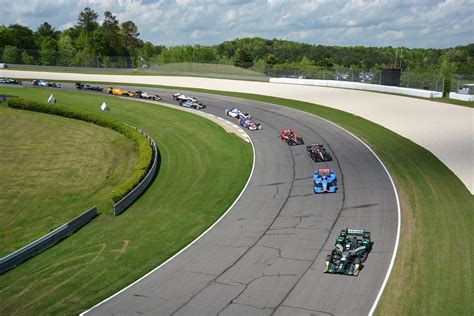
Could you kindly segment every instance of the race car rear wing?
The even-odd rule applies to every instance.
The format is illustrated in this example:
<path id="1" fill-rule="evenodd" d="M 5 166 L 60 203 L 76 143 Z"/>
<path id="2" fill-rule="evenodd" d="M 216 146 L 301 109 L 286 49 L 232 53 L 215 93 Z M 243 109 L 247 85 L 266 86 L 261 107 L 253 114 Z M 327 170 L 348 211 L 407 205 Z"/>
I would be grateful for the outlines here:
<path id="1" fill-rule="evenodd" d="M 363 237 L 370 238 L 370 232 L 364 231 L 366 230 L 354 229 L 346 229 L 346 235 L 348 236 L 352 236 Z"/>
<path id="2" fill-rule="evenodd" d="M 347 234 L 356 235 L 362 235 L 364 234 L 364 230 L 354 229 L 347 229 Z"/>

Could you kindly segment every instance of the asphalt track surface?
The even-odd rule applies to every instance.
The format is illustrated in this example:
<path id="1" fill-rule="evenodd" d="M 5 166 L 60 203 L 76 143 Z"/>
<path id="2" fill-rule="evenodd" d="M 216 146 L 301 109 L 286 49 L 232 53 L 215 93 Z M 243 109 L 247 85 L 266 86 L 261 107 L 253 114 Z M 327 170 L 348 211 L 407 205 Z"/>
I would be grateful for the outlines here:
<path id="1" fill-rule="evenodd" d="M 264 128 L 259 131 L 249 131 L 255 150 L 255 166 L 252 178 L 240 199 L 223 219 L 190 247 L 145 278 L 91 309 L 86 315 L 131 315 L 135 314 L 166 315 L 368 315 L 381 287 L 391 260 L 397 235 L 398 209 L 396 194 L 384 167 L 367 147 L 353 136 L 331 123 L 303 112 L 253 101 L 190 92 L 208 106 L 205 111 L 232 121 L 237 122 L 224 114 L 224 109 L 233 106 L 251 114 Z M 373 249 L 358 277 L 322 273 L 326 255 L 333 249 L 336 236 L 344 228 L 364 229 L 372 233 Z M 304 139 L 306 144 L 322 142 L 333 157 L 332 162 L 314 163 L 306 154 L 305 145 L 290 147 L 278 138 L 278 132 L 284 128 L 294 128 Z M 338 189 L 336 193 L 314 194 L 312 190 L 312 174 L 316 168 L 332 168 L 338 176 Z M 147 92 L 160 94 L 164 102 L 176 104 L 171 97 L 172 91 L 146 88 Z"/>

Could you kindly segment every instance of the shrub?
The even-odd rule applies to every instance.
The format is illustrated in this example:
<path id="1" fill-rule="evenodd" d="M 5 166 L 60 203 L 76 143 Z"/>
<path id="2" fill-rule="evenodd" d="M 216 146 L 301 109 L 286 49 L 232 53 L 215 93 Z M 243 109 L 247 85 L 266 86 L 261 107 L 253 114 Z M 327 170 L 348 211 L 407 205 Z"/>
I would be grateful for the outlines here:
<path id="1" fill-rule="evenodd" d="M 126 181 L 113 189 L 111 196 L 112 200 L 116 203 L 136 187 L 145 176 L 152 163 L 153 154 L 152 149 L 146 138 L 133 128 L 124 124 L 117 120 L 107 117 L 101 116 L 88 112 L 63 108 L 56 105 L 47 104 L 35 101 L 17 98 L 7 100 L 7 105 L 12 108 L 38 112 L 76 119 L 88 122 L 111 129 L 120 133 L 135 142 L 138 147 L 138 161 L 130 178 Z"/>

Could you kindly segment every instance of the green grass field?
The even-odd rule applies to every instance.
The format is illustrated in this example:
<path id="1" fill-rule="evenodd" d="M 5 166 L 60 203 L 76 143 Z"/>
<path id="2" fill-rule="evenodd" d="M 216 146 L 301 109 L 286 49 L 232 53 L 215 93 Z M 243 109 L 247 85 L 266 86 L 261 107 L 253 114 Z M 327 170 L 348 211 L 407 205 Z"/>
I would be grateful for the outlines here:
<path id="1" fill-rule="evenodd" d="M 112 217 L 109 209 L 99 209 L 99 216 L 75 234 L 48 250 L 0 277 L 0 315 L 77 314 L 129 284 L 161 263 L 181 249 L 207 228 L 230 206 L 242 189 L 250 172 L 252 161 L 252 146 L 234 135 L 227 133 L 218 125 L 196 115 L 156 105 L 118 98 L 111 96 L 57 90 L 16 87 L 0 87 L 0 93 L 44 101 L 53 90 L 60 106 L 71 107 L 99 113 L 101 101 L 106 101 L 110 108 L 110 116 L 141 128 L 155 139 L 160 150 L 161 162 L 158 176 L 142 197 L 123 214 L 117 217 Z M 227 166 L 237 164 L 241 166 L 238 170 Z"/>
<path id="2" fill-rule="evenodd" d="M 133 170 L 137 160 L 137 149 L 135 143 L 118 133 L 108 129 L 80 121 L 49 115 L 11 109 L 0 105 L 0 148 L 2 148 L 0 156 L 0 190 L 1 194 L 0 203 L 0 257 L 18 249 L 72 219 L 84 211 L 95 205 L 104 210 L 111 209 L 112 203 L 110 192 L 115 186 L 126 181 Z"/>

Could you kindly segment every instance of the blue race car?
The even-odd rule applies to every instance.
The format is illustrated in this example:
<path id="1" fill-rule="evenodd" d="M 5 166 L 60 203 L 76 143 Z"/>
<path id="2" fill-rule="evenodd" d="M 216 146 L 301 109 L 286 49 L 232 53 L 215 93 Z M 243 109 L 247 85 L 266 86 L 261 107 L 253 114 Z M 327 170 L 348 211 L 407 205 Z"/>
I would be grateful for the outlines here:
<path id="1" fill-rule="evenodd" d="M 239 124 L 243 127 L 253 131 L 262 129 L 262 127 L 260 123 L 256 123 L 250 115 L 246 116 L 244 116 L 239 120 Z"/>
<path id="2" fill-rule="evenodd" d="M 337 188 L 337 179 L 335 174 L 333 170 L 329 169 L 318 169 L 314 171 L 313 180 L 313 187 L 314 193 L 323 193 L 327 192 L 332 193 L 336 192 Z"/>

